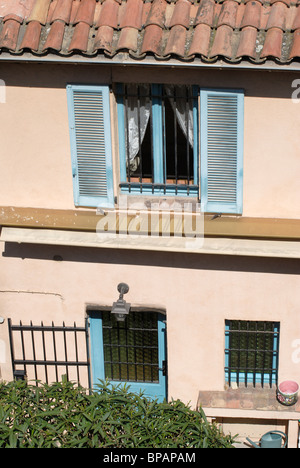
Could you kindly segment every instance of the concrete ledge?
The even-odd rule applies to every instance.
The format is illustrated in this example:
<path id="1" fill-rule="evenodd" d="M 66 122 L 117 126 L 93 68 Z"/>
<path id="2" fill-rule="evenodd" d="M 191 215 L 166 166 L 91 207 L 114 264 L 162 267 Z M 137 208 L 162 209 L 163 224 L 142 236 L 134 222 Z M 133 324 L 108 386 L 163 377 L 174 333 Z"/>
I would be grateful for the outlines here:
<path id="1" fill-rule="evenodd" d="M 275 388 L 245 388 L 231 389 L 231 388 L 224 391 L 200 391 L 198 396 L 197 409 L 202 408 L 205 414 L 208 419 L 230 419 L 235 420 L 239 419 L 256 420 L 269 420 L 286 421 L 287 425 L 288 448 L 298 448 L 298 440 L 300 412 L 300 404 L 299 400 L 294 406 L 284 406 L 277 401 Z"/>
<path id="2" fill-rule="evenodd" d="M 222 391 L 199 391 L 197 405 L 198 406 L 206 407 L 211 409 L 215 408 L 219 408 L 239 410 L 249 410 L 266 411 L 278 413 L 286 413 L 290 414 L 295 412 L 295 419 L 300 418 L 300 400 L 294 406 L 286 406 L 279 403 L 276 397 L 276 388 L 254 388 L 248 387 L 242 388 L 240 387 L 236 389 L 229 388 L 229 389 Z"/>

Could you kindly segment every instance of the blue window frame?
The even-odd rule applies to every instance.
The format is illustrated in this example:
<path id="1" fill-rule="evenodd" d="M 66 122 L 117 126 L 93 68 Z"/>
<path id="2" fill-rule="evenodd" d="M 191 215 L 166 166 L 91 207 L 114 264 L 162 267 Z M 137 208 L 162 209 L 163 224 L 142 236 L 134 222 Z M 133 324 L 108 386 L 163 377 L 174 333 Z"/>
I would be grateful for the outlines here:
<path id="1" fill-rule="evenodd" d="M 114 207 L 113 174 L 110 118 L 109 91 L 108 85 L 98 86 L 68 85 L 67 90 L 72 166 L 74 201 L 76 206 L 98 207 Z"/>
<path id="2" fill-rule="evenodd" d="M 122 192 L 137 194 L 198 196 L 199 192 L 198 174 L 199 170 L 198 127 L 198 88 L 194 86 L 185 86 L 153 84 L 129 84 L 131 85 L 117 84 L 118 119 L 120 162 L 120 185 Z"/>
<path id="3" fill-rule="evenodd" d="M 162 401 L 167 398 L 166 377 L 166 338 L 165 315 L 154 311 L 130 311 L 124 322 L 118 322 L 109 311 L 91 311 L 89 315 L 91 346 L 92 380 L 95 390 L 100 380 L 108 380 L 114 385 L 126 383 L 130 386 L 130 391 L 139 393 L 143 392 L 145 396 Z"/>
<path id="4" fill-rule="evenodd" d="M 242 214 L 243 204 L 243 143 L 244 121 L 244 93 L 240 90 L 201 89 L 197 86 L 150 84 L 117 84 L 116 89 L 117 104 L 120 166 L 120 187 L 122 192 L 133 194 L 193 197 L 201 198 L 201 212 Z M 105 85 L 99 86 L 67 85 L 72 164 L 74 200 L 76 206 L 99 207 L 114 208 L 114 191 L 110 113 L 109 87 Z"/>
<path id="5" fill-rule="evenodd" d="M 273 322 L 253 321 L 225 320 L 225 380 L 229 385 L 233 382 L 237 383 L 252 384 L 254 385 L 258 383 L 262 385 L 267 384 L 272 385 L 277 384 L 278 376 L 279 348 L 279 322 Z"/>

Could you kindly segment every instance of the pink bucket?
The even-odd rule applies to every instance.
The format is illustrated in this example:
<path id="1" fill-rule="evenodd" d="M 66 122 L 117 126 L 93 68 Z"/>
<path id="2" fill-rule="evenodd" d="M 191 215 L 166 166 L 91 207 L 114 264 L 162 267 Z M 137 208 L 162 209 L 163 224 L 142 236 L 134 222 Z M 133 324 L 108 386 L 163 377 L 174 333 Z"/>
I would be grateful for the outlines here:
<path id="1" fill-rule="evenodd" d="M 277 389 L 277 398 L 279 402 L 287 406 L 289 406 L 293 405 L 297 402 L 298 396 L 299 386 L 296 382 L 288 380 L 281 383 L 279 385 Z"/>

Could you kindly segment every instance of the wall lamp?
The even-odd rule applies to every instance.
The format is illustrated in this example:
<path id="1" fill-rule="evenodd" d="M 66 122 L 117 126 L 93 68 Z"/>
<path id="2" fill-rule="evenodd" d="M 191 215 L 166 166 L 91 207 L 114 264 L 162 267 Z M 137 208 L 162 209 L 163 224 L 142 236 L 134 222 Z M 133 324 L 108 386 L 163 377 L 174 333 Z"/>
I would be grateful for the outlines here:
<path id="1" fill-rule="evenodd" d="M 113 303 L 111 313 L 115 315 L 117 321 L 122 322 L 124 322 L 126 317 L 129 313 L 131 304 L 126 302 L 123 298 L 124 294 L 128 293 L 129 289 L 129 286 L 125 283 L 120 283 L 117 288 L 119 293 L 119 299 L 115 302 Z"/>

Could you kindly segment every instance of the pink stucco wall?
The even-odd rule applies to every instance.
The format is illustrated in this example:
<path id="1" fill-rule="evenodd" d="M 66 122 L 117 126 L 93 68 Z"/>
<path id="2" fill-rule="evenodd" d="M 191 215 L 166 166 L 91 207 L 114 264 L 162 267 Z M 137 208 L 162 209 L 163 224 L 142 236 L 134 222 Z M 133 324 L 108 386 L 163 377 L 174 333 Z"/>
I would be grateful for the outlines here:
<path id="1" fill-rule="evenodd" d="M 224 386 L 224 320 L 228 319 L 281 321 L 279 380 L 290 379 L 300 381 L 300 364 L 296 358 L 300 337 L 299 295 L 300 279 L 297 260 L 290 260 L 128 251 L 83 248 L 77 249 L 56 246 L 2 245 L 0 259 L 0 314 L 5 320 L 0 327 L 0 365 L 2 378 L 10 379 L 11 371 L 7 335 L 7 319 L 38 322 L 45 321 L 83 323 L 88 305 L 109 306 L 117 297 L 117 284 L 123 280 L 131 286 L 127 299 L 134 305 L 162 308 L 166 310 L 168 333 L 168 376 L 169 397 L 179 398 L 195 406 L 199 390 L 222 390 Z M 36 65 L 29 66 L 4 64 L 0 68 L 0 76 L 7 84 L 6 103 L 0 104 L 1 138 L 0 161 L 0 205 L 62 209 L 74 209 L 68 124 L 66 86 L 68 82 L 93 83 L 130 80 L 145 81 L 151 77 L 150 70 L 64 66 L 60 67 Z M 174 81 L 196 83 L 203 86 L 245 88 L 244 207 L 244 216 L 258 217 L 300 218 L 299 156 L 300 138 L 300 104 L 294 104 L 291 99 L 291 84 L 295 75 L 281 73 L 210 71 L 176 71 L 169 69 L 153 74 L 153 81 Z M 53 260 L 54 255 L 60 255 L 64 261 L 57 262 Z"/>
<path id="2" fill-rule="evenodd" d="M 88 305 L 109 306 L 117 299 L 117 284 L 123 281 L 129 284 L 130 290 L 126 298 L 133 306 L 151 306 L 166 310 L 168 347 L 168 374 L 169 396 L 196 404 L 198 390 L 224 390 L 224 319 L 281 321 L 279 380 L 292 379 L 300 382 L 300 362 L 295 357 L 300 338 L 299 297 L 295 293 L 300 287 L 297 261 L 289 260 L 251 258 L 201 255 L 192 257 L 184 254 L 156 253 L 144 253 L 83 248 L 76 252 L 68 247 L 12 245 L 7 247 L 1 259 L 0 289 L 0 314 L 16 323 L 21 319 L 25 324 L 32 320 L 36 325 L 40 322 L 62 324 L 62 322 L 83 324 Z M 1 364 L 3 378 L 8 378 L 10 370 L 9 353 L 7 348 L 7 362 Z M 0 326 L 0 337 L 6 333 L 7 322 Z M 63 261 L 53 261 L 53 255 L 62 255 Z"/>
<path id="3" fill-rule="evenodd" d="M 292 84 L 296 75 L 289 73 L 275 73 L 247 71 L 222 71 L 176 70 L 172 69 L 160 70 L 91 66 L 87 67 L 36 65 L 31 66 L 2 64 L 0 68 L 0 78 L 6 82 L 6 104 L 0 104 L 1 131 L 0 174 L 0 187 L 1 205 L 30 206 L 60 209 L 73 209 L 73 202 L 71 168 L 66 87 L 66 83 L 108 83 L 120 81 L 157 81 L 191 83 L 206 87 L 244 88 L 245 92 L 244 174 L 244 216 L 253 216 L 291 218 L 300 218 L 300 204 L 296 202 L 300 197 L 300 186 L 298 182 L 300 167 L 299 153 L 300 139 L 299 127 L 300 121 L 299 103 L 295 104 L 291 98 L 293 89 Z M 117 141 L 116 127 L 113 125 L 113 140 Z M 116 123 L 115 109 L 112 109 L 112 121 Z"/>

